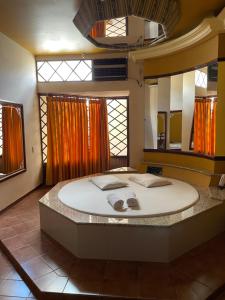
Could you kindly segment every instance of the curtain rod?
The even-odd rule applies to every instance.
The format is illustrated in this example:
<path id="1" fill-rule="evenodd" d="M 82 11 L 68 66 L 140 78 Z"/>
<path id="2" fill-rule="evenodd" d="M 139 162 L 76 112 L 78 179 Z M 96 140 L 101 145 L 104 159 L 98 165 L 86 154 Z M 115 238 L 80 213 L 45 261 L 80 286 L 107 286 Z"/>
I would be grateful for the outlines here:
<path id="1" fill-rule="evenodd" d="M 73 95 L 67 94 L 63 94 L 47 93 L 38 93 L 38 96 L 45 96 L 62 97 L 77 97 L 85 99 L 85 98 L 100 99 L 127 99 L 130 97 L 128 96 L 115 96 L 109 97 L 111 96 L 106 97 L 98 96 L 84 95 L 86 96 L 82 95 L 77 95 L 71 94 Z"/>

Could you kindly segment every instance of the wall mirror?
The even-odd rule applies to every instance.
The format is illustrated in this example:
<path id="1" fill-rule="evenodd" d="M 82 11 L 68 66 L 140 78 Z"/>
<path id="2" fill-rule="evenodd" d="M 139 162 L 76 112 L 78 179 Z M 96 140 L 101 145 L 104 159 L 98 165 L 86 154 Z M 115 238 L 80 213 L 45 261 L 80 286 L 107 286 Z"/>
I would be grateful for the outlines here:
<path id="1" fill-rule="evenodd" d="M 23 111 L 23 106 L 20 104 L 0 100 L 0 182 L 8 178 L 16 175 L 26 170 L 25 152 L 24 137 Z"/>
<path id="2" fill-rule="evenodd" d="M 158 130 L 157 131 L 157 145 L 158 149 L 166 149 L 166 135 L 167 117 L 167 113 L 165 112 L 159 111 L 157 117 L 157 126 Z"/>
<path id="3" fill-rule="evenodd" d="M 216 61 L 203 67 L 187 72 L 165 77 L 146 80 L 146 99 L 145 108 L 146 114 L 145 133 L 145 145 L 146 149 L 156 149 L 163 150 L 192 152 L 199 154 L 213 156 L 215 153 L 215 136 L 216 132 L 215 128 L 216 120 L 217 92 L 217 81 L 218 65 Z M 162 117 L 158 118 L 162 111 L 166 113 L 167 117 L 164 127 L 165 131 L 162 132 Z M 161 131 L 161 136 L 159 136 L 159 127 Z"/>

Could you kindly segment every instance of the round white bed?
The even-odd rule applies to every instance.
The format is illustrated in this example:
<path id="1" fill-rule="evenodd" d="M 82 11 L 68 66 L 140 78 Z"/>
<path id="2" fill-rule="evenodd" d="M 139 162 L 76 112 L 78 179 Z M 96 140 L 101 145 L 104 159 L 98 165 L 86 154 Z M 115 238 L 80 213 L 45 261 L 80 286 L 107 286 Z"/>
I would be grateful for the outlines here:
<path id="1" fill-rule="evenodd" d="M 173 183 L 170 185 L 161 187 L 147 188 L 128 180 L 130 174 L 117 174 L 116 176 L 129 183 L 128 187 L 105 191 L 103 191 L 93 184 L 88 178 L 80 179 L 67 184 L 59 191 L 58 196 L 61 202 L 70 207 L 78 211 L 89 214 L 96 215 L 121 218 L 128 217 L 149 217 L 166 215 L 175 213 L 186 209 L 194 205 L 198 201 L 199 197 L 197 190 L 189 184 L 175 179 L 168 179 Z M 107 201 L 107 195 L 113 193 L 119 194 L 123 198 L 125 193 L 127 190 L 131 190 L 135 192 L 139 203 L 139 207 L 132 209 L 125 206 L 122 211 L 115 211 Z"/>

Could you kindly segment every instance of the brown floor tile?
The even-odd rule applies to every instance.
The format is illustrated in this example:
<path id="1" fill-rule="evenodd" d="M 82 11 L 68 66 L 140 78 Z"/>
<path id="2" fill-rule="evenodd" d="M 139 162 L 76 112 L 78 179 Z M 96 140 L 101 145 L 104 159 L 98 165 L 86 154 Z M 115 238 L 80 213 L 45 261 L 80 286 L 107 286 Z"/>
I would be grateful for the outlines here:
<path id="1" fill-rule="evenodd" d="M 30 298 L 13 297 L 9 296 L 1 296 L 0 294 L 0 300 L 21 300 L 26 299 L 26 300 Z"/>
<path id="2" fill-rule="evenodd" d="M 106 295 L 125 297 L 132 297 L 137 299 L 139 295 L 139 284 L 137 280 L 128 280 L 124 279 L 118 280 L 109 280 L 105 279 L 102 286 L 101 293 L 101 294 Z"/>
<path id="3" fill-rule="evenodd" d="M 67 283 L 68 279 L 67 277 L 61 277 L 56 274 L 53 272 L 50 273 L 39 278 L 35 280 L 35 283 L 41 291 L 51 292 L 58 293 L 62 293 Z"/>
<path id="4" fill-rule="evenodd" d="M 13 265 L 7 264 L 2 265 L 4 264 L 2 264 L 0 268 L 0 279 L 8 279 L 8 275 L 15 269 L 11 266 Z"/>
<path id="5" fill-rule="evenodd" d="M 2 280 L 0 283 L 0 295 L 8 296 L 21 297 L 28 297 L 30 293 L 30 291 L 26 285 L 23 281 L 11 280 Z"/>
<path id="6" fill-rule="evenodd" d="M 49 265 L 52 270 L 56 270 L 59 269 L 69 272 L 73 266 L 76 261 L 76 259 L 73 255 L 66 251 L 62 249 L 58 249 L 58 250 L 51 253 L 47 253 L 42 256 L 42 257 L 47 264 Z"/>
<path id="7" fill-rule="evenodd" d="M 5 227 L 0 227 L 0 240 L 4 240 L 3 239 L 12 237 L 16 235 L 17 233 L 14 229 L 13 227 L 9 226 Z"/>
<path id="8" fill-rule="evenodd" d="M 137 263 L 130 262 L 108 261 L 105 266 L 104 278 L 107 279 L 114 280 L 118 280 L 126 278 L 126 279 L 137 280 L 138 274 L 138 272 Z"/>
<path id="9" fill-rule="evenodd" d="M 187 276 L 180 274 L 173 274 L 172 279 L 173 285 L 175 289 L 176 293 L 178 299 L 188 299 L 193 300 L 191 299 L 205 300 L 212 292 L 212 290 L 208 287 L 198 282 Z"/>
<path id="10" fill-rule="evenodd" d="M 52 269 L 43 261 L 41 257 L 37 257 L 27 262 L 22 264 L 22 266 L 28 275 L 33 279 L 35 279 L 52 272 Z"/>
<path id="11" fill-rule="evenodd" d="M 100 294 L 102 285 L 102 281 L 96 280 L 85 280 L 77 279 L 73 278 L 68 281 L 64 290 L 63 293 L 80 294 L 92 295 L 96 295 Z"/>
<path id="12" fill-rule="evenodd" d="M 24 263 L 34 258 L 39 256 L 39 255 L 33 248 L 29 246 L 25 246 L 25 247 L 12 251 L 12 253 L 16 260 L 20 263 Z"/>
<path id="13" fill-rule="evenodd" d="M 70 274 L 70 278 L 85 280 L 96 280 L 94 281 L 102 280 L 103 278 L 105 267 L 106 262 L 102 260 L 78 260 L 74 264 Z"/>
<path id="14" fill-rule="evenodd" d="M 11 251 L 21 248 L 27 245 L 24 241 L 23 239 L 18 236 L 16 236 L 9 238 L 5 239 L 2 241 L 5 246 Z"/>

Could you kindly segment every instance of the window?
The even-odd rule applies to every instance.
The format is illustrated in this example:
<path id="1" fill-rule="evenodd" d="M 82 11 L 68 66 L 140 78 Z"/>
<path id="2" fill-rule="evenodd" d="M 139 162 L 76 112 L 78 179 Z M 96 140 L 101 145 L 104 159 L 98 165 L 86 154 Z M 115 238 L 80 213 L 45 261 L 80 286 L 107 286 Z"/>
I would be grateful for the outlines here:
<path id="1" fill-rule="evenodd" d="M 108 37 L 125 37 L 127 34 L 127 18 L 125 17 L 121 18 L 111 19 L 107 21 L 106 22 L 105 27 L 106 25 L 105 36 Z"/>
<path id="2" fill-rule="evenodd" d="M 195 84 L 197 87 L 206 88 L 207 88 L 207 74 L 201 71 L 197 70 L 195 72 Z"/>
<path id="3" fill-rule="evenodd" d="M 38 81 L 41 82 L 55 82 L 76 81 L 91 81 L 92 79 L 92 61 L 90 60 L 68 60 L 66 61 L 37 61 L 37 73 Z"/>
<path id="4" fill-rule="evenodd" d="M 128 122 L 127 118 L 128 106 L 128 98 L 106 98 L 107 103 L 108 117 L 109 137 L 110 143 L 110 149 L 111 157 L 127 157 L 128 153 Z M 48 162 L 47 161 L 47 100 L 46 96 L 42 95 L 39 97 L 40 113 L 41 130 L 42 150 L 42 158 L 44 163 Z M 88 100 L 87 103 L 88 106 Z"/>
<path id="5" fill-rule="evenodd" d="M 0 156 L 2 156 L 3 146 L 3 140 L 2 125 L 2 106 L 0 103 Z"/>
<path id="6" fill-rule="evenodd" d="M 109 132 L 110 148 L 111 156 L 127 156 L 128 153 L 127 148 L 127 114 L 127 99 L 117 99 L 113 98 L 115 99 L 107 99 L 108 119 Z"/>

